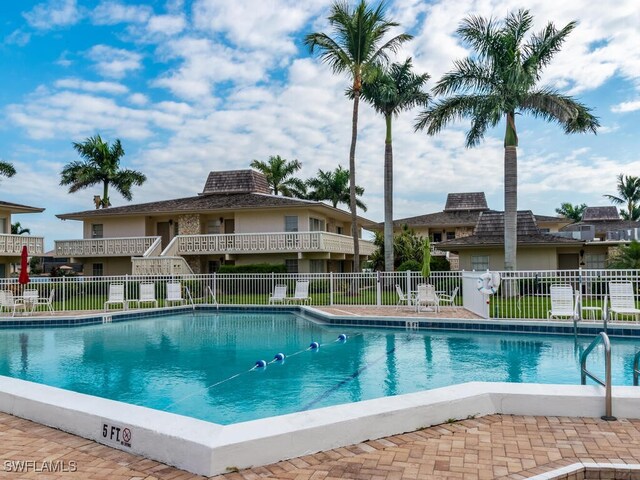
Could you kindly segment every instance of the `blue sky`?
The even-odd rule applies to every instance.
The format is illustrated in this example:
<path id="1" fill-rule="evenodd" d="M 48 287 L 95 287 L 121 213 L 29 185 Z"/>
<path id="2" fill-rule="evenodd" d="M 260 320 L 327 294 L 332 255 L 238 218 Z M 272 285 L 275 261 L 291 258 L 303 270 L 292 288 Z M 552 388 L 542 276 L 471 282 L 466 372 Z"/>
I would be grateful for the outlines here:
<path id="1" fill-rule="evenodd" d="M 302 178 L 348 163 L 351 105 L 344 95 L 347 77 L 337 77 L 303 48 L 302 37 L 311 31 L 327 31 L 326 18 L 330 0 L 200 0 L 184 1 L 50 0 L 40 1 L 2 2 L 0 21 L 0 159 L 14 163 L 19 174 L 0 181 L 0 199 L 44 207 L 45 213 L 15 217 L 35 235 L 45 235 L 49 249 L 54 239 L 81 238 L 80 223 L 55 219 L 55 214 L 90 209 L 98 187 L 69 195 L 59 184 L 59 173 L 66 162 L 78 159 L 70 144 L 99 132 L 107 140 L 121 139 L 125 149 L 124 166 L 144 171 L 149 181 L 134 191 L 134 203 L 192 195 L 201 190 L 208 171 L 248 167 L 252 159 L 267 160 L 271 154 L 302 161 Z M 640 119 L 640 12 L 634 0 L 587 2 L 484 0 L 436 1 L 390 0 L 388 14 L 416 37 L 398 54 L 398 61 L 412 55 L 417 71 L 431 74 L 430 86 L 467 52 L 454 33 L 461 19 L 470 13 L 501 18 L 508 12 L 525 6 L 536 18 L 536 31 L 549 19 L 559 25 L 578 19 L 579 25 L 544 74 L 542 82 L 575 96 L 594 109 L 603 126 L 597 135 L 566 135 L 554 124 L 519 116 L 519 208 L 550 215 L 561 202 L 608 205 L 602 194 L 615 192 L 616 174 L 640 175 L 640 141 L 637 132 Z M 399 116 L 394 125 L 395 181 L 395 218 L 441 210 L 448 192 L 485 191 L 491 208 L 502 209 L 502 126 L 488 133 L 481 145 L 473 149 L 464 148 L 465 121 L 432 138 L 412 131 L 416 111 Z M 366 188 L 367 217 L 381 222 L 384 121 L 366 105 L 361 109 L 356 182 Z M 113 191 L 113 205 L 126 203 Z"/>

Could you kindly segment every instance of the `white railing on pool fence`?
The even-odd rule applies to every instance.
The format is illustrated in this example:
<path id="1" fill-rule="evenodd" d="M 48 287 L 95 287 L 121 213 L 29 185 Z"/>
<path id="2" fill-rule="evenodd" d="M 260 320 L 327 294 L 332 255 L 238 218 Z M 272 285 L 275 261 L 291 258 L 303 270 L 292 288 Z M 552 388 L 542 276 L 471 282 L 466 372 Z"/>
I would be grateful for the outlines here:
<path id="1" fill-rule="evenodd" d="M 463 274 L 469 278 L 469 288 L 474 288 L 473 278 L 482 272 L 432 272 L 428 280 L 418 272 L 365 272 L 360 273 L 276 274 L 188 274 L 104 276 L 100 277 L 32 277 L 32 282 L 26 286 L 19 285 L 17 279 L 0 279 L 0 290 L 10 290 L 14 296 L 23 296 L 25 288 L 37 290 L 40 298 L 47 298 L 54 289 L 53 308 L 57 311 L 103 310 L 111 284 L 124 284 L 126 301 L 140 299 L 140 284 L 154 283 L 153 290 L 160 306 L 165 304 L 167 282 L 180 282 L 185 299 L 187 287 L 195 303 L 213 303 L 211 292 L 219 305 L 267 305 L 276 285 L 287 285 L 287 297 L 293 297 L 297 281 L 308 281 L 312 305 L 396 306 L 398 299 L 396 284 L 404 292 L 415 292 L 419 283 L 432 283 L 437 292 L 451 295 L 457 290 L 454 305 L 463 306 Z M 550 308 L 550 286 L 560 284 L 567 284 L 580 293 L 581 303 L 580 313 L 587 318 L 602 319 L 609 282 L 631 282 L 636 296 L 640 285 L 640 270 L 575 270 L 571 271 L 535 271 L 501 272 L 502 282 L 497 294 L 490 297 L 489 314 L 490 318 L 522 318 L 545 319 Z M 121 308 L 122 305 L 114 304 L 111 308 Z M 147 285 L 145 294 L 150 290 Z"/>

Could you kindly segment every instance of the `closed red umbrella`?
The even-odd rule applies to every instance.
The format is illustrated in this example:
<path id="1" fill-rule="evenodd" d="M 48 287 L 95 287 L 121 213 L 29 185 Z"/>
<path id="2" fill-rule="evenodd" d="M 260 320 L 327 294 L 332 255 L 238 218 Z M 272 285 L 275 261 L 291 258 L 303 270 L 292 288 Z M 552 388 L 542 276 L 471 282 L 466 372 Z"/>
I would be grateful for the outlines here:
<path id="1" fill-rule="evenodd" d="M 28 253 L 26 245 L 22 247 L 21 260 L 21 268 L 19 276 L 19 283 L 23 285 L 29 284 L 30 280 L 28 272 Z"/>

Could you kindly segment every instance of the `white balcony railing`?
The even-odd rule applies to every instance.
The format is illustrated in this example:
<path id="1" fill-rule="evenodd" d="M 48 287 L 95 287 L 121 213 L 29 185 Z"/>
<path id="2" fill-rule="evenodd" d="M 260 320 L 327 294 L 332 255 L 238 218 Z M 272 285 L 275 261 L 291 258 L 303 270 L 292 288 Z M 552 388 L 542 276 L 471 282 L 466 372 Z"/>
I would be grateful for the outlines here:
<path id="1" fill-rule="evenodd" d="M 30 256 L 37 255 L 42 255 L 44 252 L 44 238 L 35 236 L 25 235 L 0 234 L 0 255 L 5 256 L 20 256 L 23 246 L 27 246 L 28 253 Z"/>
<path id="2" fill-rule="evenodd" d="M 216 234 L 206 235 L 183 235 L 176 237 L 171 254 L 185 255 L 206 254 L 240 254 L 263 253 L 300 252 L 328 252 L 346 254 L 353 254 L 353 242 L 351 237 L 327 232 L 283 232 L 279 233 Z M 374 243 L 364 240 L 360 240 L 360 254 L 369 256 L 375 249 Z M 167 248 L 163 254 L 169 253 Z"/>
<path id="3" fill-rule="evenodd" d="M 162 256 L 158 257 L 134 257 L 131 259 L 132 263 L 132 275 L 170 275 L 191 274 L 193 273 L 191 269 L 184 258 L 180 257 L 175 257 Z"/>
<path id="4" fill-rule="evenodd" d="M 55 256 L 60 257 L 88 257 L 111 256 L 116 257 L 139 256 L 143 255 L 159 237 L 123 237 L 121 238 L 110 238 L 55 241 Z"/>

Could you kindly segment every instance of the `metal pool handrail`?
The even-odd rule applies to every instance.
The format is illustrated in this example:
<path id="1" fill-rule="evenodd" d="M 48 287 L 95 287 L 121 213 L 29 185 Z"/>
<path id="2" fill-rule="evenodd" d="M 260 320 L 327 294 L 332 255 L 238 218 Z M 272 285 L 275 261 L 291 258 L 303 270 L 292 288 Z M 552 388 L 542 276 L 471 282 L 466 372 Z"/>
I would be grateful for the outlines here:
<path id="1" fill-rule="evenodd" d="M 604 420 L 611 421 L 618 420 L 612 414 L 612 396 L 611 373 L 611 345 L 608 335 L 604 332 L 600 332 L 599 334 L 584 351 L 581 356 L 581 384 L 585 386 L 587 376 L 605 388 L 605 415 L 601 417 Z M 605 380 L 603 381 L 599 378 L 587 370 L 586 365 L 587 357 L 601 340 L 605 351 Z"/>
<path id="2" fill-rule="evenodd" d="M 189 299 L 189 301 L 191 305 L 193 310 L 195 310 L 195 305 L 190 291 L 188 287 L 185 287 L 185 290 Z"/>
<path id="3" fill-rule="evenodd" d="M 638 387 L 639 383 L 640 369 L 640 351 L 638 351 L 635 356 L 634 358 L 633 367 L 633 385 Z"/>

